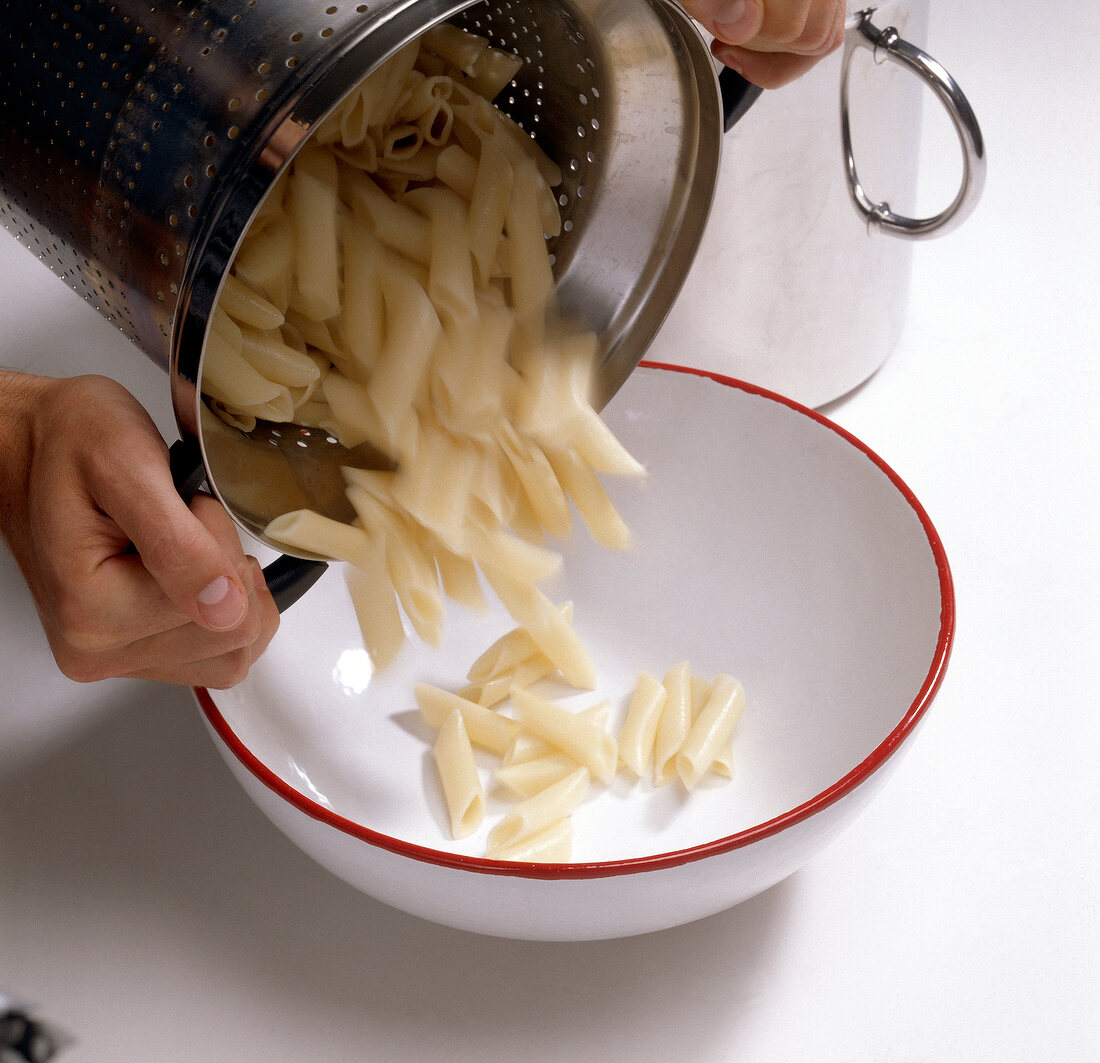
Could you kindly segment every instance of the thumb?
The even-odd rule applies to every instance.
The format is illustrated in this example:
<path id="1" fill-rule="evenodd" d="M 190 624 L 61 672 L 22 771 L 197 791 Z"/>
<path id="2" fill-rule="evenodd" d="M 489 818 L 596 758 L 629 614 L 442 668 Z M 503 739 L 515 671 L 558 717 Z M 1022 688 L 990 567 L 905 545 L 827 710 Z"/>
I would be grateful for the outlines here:
<path id="1" fill-rule="evenodd" d="M 144 566 L 166 597 L 192 621 L 209 630 L 223 631 L 235 628 L 243 621 L 249 609 L 248 596 L 252 583 L 251 568 L 243 552 L 235 526 L 221 505 L 207 495 L 197 495 L 189 508 L 174 487 L 164 449 L 156 448 L 156 452 L 137 457 L 127 464 L 128 473 L 103 484 L 101 504 L 135 548 Z"/>
<path id="2" fill-rule="evenodd" d="M 764 8 L 760 0 L 697 0 L 695 4 L 687 5 L 698 20 L 721 41 L 732 44 L 742 44 L 752 39 L 760 33 L 764 20 Z"/>

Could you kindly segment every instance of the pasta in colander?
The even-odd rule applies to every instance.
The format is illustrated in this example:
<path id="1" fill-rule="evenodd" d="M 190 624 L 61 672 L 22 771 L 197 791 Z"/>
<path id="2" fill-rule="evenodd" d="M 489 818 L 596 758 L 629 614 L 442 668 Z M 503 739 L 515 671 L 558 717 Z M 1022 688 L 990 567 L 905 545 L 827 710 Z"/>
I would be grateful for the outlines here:
<path id="1" fill-rule="evenodd" d="M 401 617 L 429 644 L 441 638 L 444 595 L 481 605 L 478 571 L 535 640 L 547 663 L 581 687 L 594 684 L 594 668 L 569 625 L 536 587 L 561 564 L 546 538 L 571 533 L 570 498 L 595 540 L 620 549 L 630 536 L 599 481 L 598 473 L 643 473 L 590 406 L 589 389 L 599 351 L 594 334 L 565 326 L 555 311 L 553 272 L 546 239 L 561 227 L 553 189 L 561 174 L 527 134 L 488 101 L 514 76 L 520 60 L 457 28 L 443 24 L 397 52 L 368 76 L 320 125 L 273 188 L 238 250 L 214 315 L 203 366 L 202 386 L 211 407 L 230 424 L 249 432 L 260 419 L 323 428 L 349 449 L 368 443 L 389 460 L 389 470 L 346 468 L 347 495 L 357 517 L 350 525 L 304 510 L 285 513 L 266 526 L 266 536 L 291 548 L 346 561 L 364 576 L 349 581 L 367 648 L 380 669 L 401 649 Z M 397 603 L 372 601 L 388 584 Z"/>

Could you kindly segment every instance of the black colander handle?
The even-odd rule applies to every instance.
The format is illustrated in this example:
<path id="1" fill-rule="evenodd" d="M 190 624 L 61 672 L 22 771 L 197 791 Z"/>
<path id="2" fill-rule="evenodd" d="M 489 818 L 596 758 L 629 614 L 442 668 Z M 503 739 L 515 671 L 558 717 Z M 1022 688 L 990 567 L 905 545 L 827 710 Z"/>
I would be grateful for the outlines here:
<path id="1" fill-rule="evenodd" d="M 284 612 L 315 584 L 328 567 L 327 562 L 300 558 L 290 555 L 282 555 L 267 565 L 263 570 L 265 581 L 279 612 Z M 175 442 L 169 449 L 169 459 L 173 481 L 183 501 L 189 503 L 206 479 L 206 472 L 197 438 L 188 436 Z"/>
<path id="2" fill-rule="evenodd" d="M 719 84 L 721 92 L 723 108 L 724 130 L 728 132 L 744 115 L 764 91 L 758 86 L 753 84 L 728 67 L 723 67 L 719 75 Z"/>

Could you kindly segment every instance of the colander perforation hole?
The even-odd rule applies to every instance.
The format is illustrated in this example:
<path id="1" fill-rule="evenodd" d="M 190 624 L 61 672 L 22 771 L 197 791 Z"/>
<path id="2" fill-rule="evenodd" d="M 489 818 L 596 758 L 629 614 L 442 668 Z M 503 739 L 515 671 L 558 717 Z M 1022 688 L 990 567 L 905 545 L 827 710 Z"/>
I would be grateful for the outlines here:
<path id="1" fill-rule="evenodd" d="M 5 97 L 18 99 L 24 127 L 3 141 L 4 154 L 22 154 L 18 162 L 0 161 L 5 186 L 38 180 L 59 198 L 37 195 L 35 218 L 44 217 L 58 239 L 35 246 L 56 269 L 67 273 L 119 318 L 127 314 L 127 300 L 136 295 L 152 305 L 151 323 L 163 334 L 171 321 L 201 220 L 257 115 L 295 79 L 287 71 L 309 65 L 350 22 L 375 16 L 375 3 L 340 0 L 305 6 L 273 36 L 237 28 L 266 19 L 275 6 L 242 0 L 107 1 L 64 4 L 0 0 L 0 23 L 13 11 L 19 27 L 0 31 L 0 42 L 33 29 L 34 42 L 0 73 Z M 573 8 L 493 0 L 469 7 L 454 19 L 523 58 L 523 65 L 506 93 L 513 118 L 550 150 L 566 175 L 560 191 L 564 234 L 573 230 L 573 214 L 595 180 L 592 170 L 603 131 L 592 110 L 599 70 L 585 59 L 588 49 Z M 78 233 L 84 257 L 67 261 L 73 250 L 63 237 Z M 48 23 L 32 11 L 40 4 L 51 8 Z M 180 166 L 180 136 L 188 138 L 187 159 Z M 197 98 L 202 86 L 218 86 L 208 99 Z M 16 203 L 16 222 L 24 221 L 26 206 Z M 86 265 L 89 261 L 106 265 L 100 276 Z M 148 329 L 151 315 L 133 314 Z M 559 236 L 550 253 L 567 247 Z M 587 72 L 580 78 L 570 73 L 574 65 Z"/>

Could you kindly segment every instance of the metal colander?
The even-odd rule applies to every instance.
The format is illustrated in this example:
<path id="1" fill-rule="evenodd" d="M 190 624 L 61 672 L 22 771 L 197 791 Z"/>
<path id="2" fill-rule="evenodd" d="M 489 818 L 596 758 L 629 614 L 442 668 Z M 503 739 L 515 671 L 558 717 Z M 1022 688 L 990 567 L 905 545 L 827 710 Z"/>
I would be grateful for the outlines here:
<path id="1" fill-rule="evenodd" d="M 273 516 L 304 504 L 338 516 L 346 505 L 338 467 L 349 456 L 322 433 L 290 430 L 245 434 L 225 426 L 204 408 L 198 384 L 208 321 L 232 257 L 259 203 L 314 127 L 373 67 L 436 23 L 449 19 L 523 58 L 519 75 L 497 101 L 562 166 L 562 232 L 551 245 L 562 308 L 600 334 L 606 351 L 598 399 L 605 402 L 636 365 L 670 305 L 694 255 L 709 210 L 721 151 L 722 104 L 710 55 L 689 17 L 667 0 L 430 0 L 207 0 L 0 0 L 0 222 L 168 372 L 180 432 L 198 442 L 210 486 L 245 529 L 257 536 Z"/>

